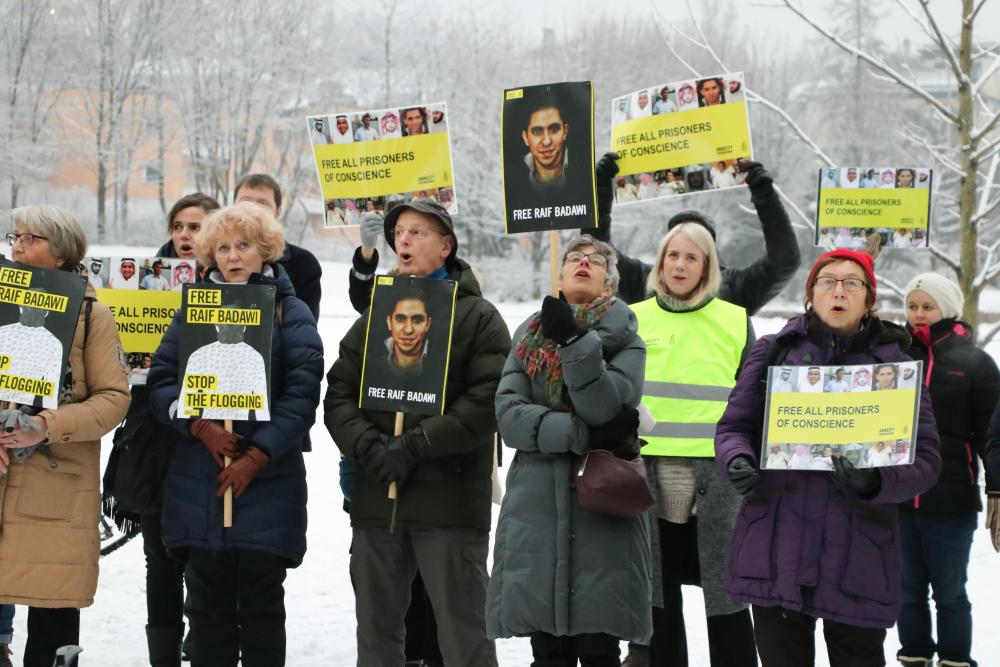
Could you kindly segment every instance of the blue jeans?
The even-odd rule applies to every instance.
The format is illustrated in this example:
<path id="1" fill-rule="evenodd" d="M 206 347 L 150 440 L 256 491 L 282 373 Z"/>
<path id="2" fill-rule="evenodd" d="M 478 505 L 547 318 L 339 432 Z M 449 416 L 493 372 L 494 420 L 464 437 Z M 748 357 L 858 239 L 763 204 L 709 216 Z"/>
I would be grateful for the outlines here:
<path id="1" fill-rule="evenodd" d="M 12 642 L 13 630 L 13 621 L 15 613 L 15 605 L 0 605 L 0 645 L 4 644 L 8 645 Z"/>
<path id="2" fill-rule="evenodd" d="M 901 648 L 897 655 L 932 659 L 936 653 L 939 659 L 976 664 L 970 656 L 972 641 L 972 620 L 971 605 L 966 592 L 967 571 L 974 532 L 979 514 L 972 512 L 948 512 L 922 510 L 900 510 L 900 519 L 903 554 L 902 581 L 902 605 L 897 625 Z M 929 586 L 932 591 L 936 609 L 937 643 L 933 638 L 928 593 Z"/>

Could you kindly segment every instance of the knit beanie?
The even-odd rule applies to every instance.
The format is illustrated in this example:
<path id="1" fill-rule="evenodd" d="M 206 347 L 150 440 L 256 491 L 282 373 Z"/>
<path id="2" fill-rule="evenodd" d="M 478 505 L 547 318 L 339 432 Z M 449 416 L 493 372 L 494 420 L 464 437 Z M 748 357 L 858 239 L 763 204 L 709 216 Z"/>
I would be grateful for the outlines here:
<path id="1" fill-rule="evenodd" d="M 874 300 L 877 295 L 877 282 L 874 273 L 874 261 L 872 256 L 865 252 L 841 248 L 825 253 L 816 260 L 810 270 L 806 283 L 806 289 L 813 284 L 818 270 L 818 266 L 831 259 L 847 260 L 858 264 L 865 274 L 870 292 Z"/>
<path id="2" fill-rule="evenodd" d="M 930 296 L 941 310 L 943 319 L 954 319 L 960 317 L 964 307 L 964 297 L 958 286 L 952 281 L 938 274 L 928 272 L 916 276 L 906 285 L 905 292 L 907 298 L 914 291 L 918 290 L 924 292 Z"/>

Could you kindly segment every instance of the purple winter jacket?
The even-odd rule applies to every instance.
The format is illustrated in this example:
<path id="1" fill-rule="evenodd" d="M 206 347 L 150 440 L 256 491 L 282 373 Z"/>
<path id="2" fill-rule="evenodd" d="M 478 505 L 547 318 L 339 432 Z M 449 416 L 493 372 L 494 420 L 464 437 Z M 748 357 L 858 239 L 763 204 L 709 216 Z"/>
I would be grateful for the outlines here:
<path id="1" fill-rule="evenodd" d="M 928 490 L 937 480 L 941 465 L 939 438 L 928 392 L 921 393 L 914 464 L 880 469 L 881 491 L 870 501 L 846 494 L 831 483 L 831 472 L 761 470 L 759 481 L 741 507 L 728 552 L 726 591 L 735 600 L 763 606 L 780 606 L 818 617 L 861 627 L 888 628 L 895 624 L 900 606 L 901 548 L 896 504 Z M 791 319 L 777 336 L 790 344 L 784 365 L 838 365 L 909 361 L 898 341 L 908 339 L 902 329 L 871 316 L 860 334 L 852 338 L 838 337 L 806 314 Z M 764 403 L 761 376 L 774 335 L 760 338 L 752 349 L 717 427 L 715 440 L 716 460 L 724 475 L 734 456 L 745 455 L 759 465 Z"/>

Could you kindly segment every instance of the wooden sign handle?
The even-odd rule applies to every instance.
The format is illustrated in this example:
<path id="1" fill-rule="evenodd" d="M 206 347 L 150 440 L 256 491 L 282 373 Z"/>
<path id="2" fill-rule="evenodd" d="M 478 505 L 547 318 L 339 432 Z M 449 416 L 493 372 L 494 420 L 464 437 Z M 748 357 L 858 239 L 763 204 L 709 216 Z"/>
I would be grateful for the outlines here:
<path id="1" fill-rule="evenodd" d="M 559 286 L 560 264 L 559 260 L 560 242 L 558 230 L 550 230 L 550 294 L 555 297 L 558 297 L 559 291 Z"/>
<path id="2" fill-rule="evenodd" d="M 224 505 L 223 508 L 223 522 L 224 528 L 231 528 L 233 524 L 233 496 L 232 485 L 225 492 L 223 500 Z M 227 433 L 233 433 L 233 423 L 231 419 L 225 419 L 224 426 Z M 224 459 L 224 466 L 228 468 L 232 460 L 230 457 L 226 456 Z"/>
<path id="3" fill-rule="evenodd" d="M 403 425 L 405 413 L 403 412 L 396 412 L 395 417 L 394 432 L 394 436 L 400 436 L 403 432 Z M 394 481 L 390 483 L 388 491 L 388 499 L 396 501 L 398 491 L 396 482 Z"/>

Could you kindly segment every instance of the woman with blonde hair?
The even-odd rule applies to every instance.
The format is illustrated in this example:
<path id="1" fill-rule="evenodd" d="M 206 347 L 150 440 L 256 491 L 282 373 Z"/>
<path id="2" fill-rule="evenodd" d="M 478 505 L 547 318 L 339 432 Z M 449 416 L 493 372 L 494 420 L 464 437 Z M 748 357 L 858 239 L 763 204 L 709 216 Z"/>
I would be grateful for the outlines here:
<path id="1" fill-rule="evenodd" d="M 639 322 L 639 334 L 647 346 L 643 402 L 657 421 L 651 432 L 643 434 L 648 443 L 642 451 L 655 487 L 658 530 L 654 530 L 654 583 L 653 634 L 649 655 L 651 665 L 687 665 L 686 644 L 681 585 L 698 584 L 704 591 L 712 665 L 737 667 L 757 665 L 753 631 L 747 606 L 733 603 L 724 592 L 725 550 L 739 507 L 739 496 L 715 468 L 713 439 L 717 420 L 721 417 L 744 356 L 754 338 L 747 310 L 717 298 L 721 283 L 721 272 L 714 239 L 708 228 L 694 221 L 675 225 L 664 238 L 646 285 L 655 296 L 632 306 Z M 641 649 L 633 646 L 629 664 L 641 664 Z M 662 587 L 657 587 L 656 564 L 662 577 Z"/>
<path id="2" fill-rule="evenodd" d="M 130 401 L 124 356 L 113 317 L 107 307 L 97 302 L 93 286 L 88 282 L 74 337 L 57 408 L 37 411 L 24 407 L 12 431 L 0 430 L 0 501 L 2 505 L 0 540 L 0 604 L 28 605 L 28 633 L 23 665 L 50 667 L 60 646 L 79 644 L 80 608 L 92 605 L 98 579 L 99 542 L 96 529 L 100 514 L 100 440 L 125 417 Z M 6 234 L 14 261 L 42 269 L 80 273 L 87 246 L 86 233 L 72 215 L 54 206 L 29 206 L 13 210 L 13 232 Z M 2 420 L 7 421 L 9 411 L 5 409 Z"/>
<path id="3" fill-rule="evenodd" d="M 178 431 L 164 489 L 162 531 L 165 547 L 188 562 L 186 573 L 191 602 L 192 666 L 233 667 L 241 660 L 248 665 L 283 665 L 285 657 L 285 617 L 283 584 L 287 568 L 299 566 L 305 553 L 306 509 L 306 484 L 302 445 L 315 416 L 323 367 L 321 341 L 309 307 L 297 298 L 287 274 L 277 262 L 285 248 L 283 233 L 269 209 L 246 201 L 210 213 L 194 243 L 197 257 L 207 269 L 206 283 L 272 285 L 276 288 L 276 316 L 272 325 L 270 421 L 235 421 L 230 434 L 217 419 L 177 419 L 180 369 L 180 319 L 184 311 L 179 311 L 158 349 L 147 381 L 154 415 Z M 223 529 L 222 497 L 229 488 L 233 491 L 233 526 Z M 231 457 L 232 463 L 224 468 L 224 457 Z"/>

